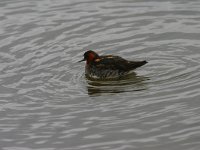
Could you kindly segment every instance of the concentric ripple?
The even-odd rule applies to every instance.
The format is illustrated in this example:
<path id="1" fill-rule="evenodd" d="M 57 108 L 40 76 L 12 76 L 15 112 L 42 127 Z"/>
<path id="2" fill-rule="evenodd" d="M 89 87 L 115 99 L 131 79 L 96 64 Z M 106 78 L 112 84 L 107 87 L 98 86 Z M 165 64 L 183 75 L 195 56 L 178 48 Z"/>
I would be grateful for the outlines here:
<path id="1" fill-rule="evenodd" d="M 105 149 L 114 150 L 153 150 L 158 149 L 169 150 L 196 150 L 200 149 L 199 141 L 200 137 L 200 92 L 200 20 L 199 15 L 200 1 L 194 0 L 183 1 L 177 0 L 160 1 L 156 0 L 142 0 L 138 1 L 128 0 L 118 0 L 114 1 L 104 0 L 56 0 L 36 0 L 32 1 L 20 0 L 8 0 L 0 2 L 0 112 L 0 150 L 27 150 L 31 149 L 46 150 L 101 150 Z M 129 60 L 147 60 L 148 64 L 138 69 L 133 73 L 120 80 L 106 81 L 94 81 L 85 77 L 84 72 L 85 64 L 77 62 L 82 59 L 84 51 L 91 49 L 101 54 L 110 54 L 119 55 Z"/>

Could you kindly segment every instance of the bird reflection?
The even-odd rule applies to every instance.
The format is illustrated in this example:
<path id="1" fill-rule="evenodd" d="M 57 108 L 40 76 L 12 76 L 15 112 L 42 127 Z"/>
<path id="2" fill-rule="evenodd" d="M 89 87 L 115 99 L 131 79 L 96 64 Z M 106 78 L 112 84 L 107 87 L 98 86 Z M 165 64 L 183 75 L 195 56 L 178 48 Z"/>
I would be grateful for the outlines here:
<path id="1" fill-rule="evenodd" d="M 147 88 L 146 84 L 148 84 L 145 81 L 150 79 L 148 77 L 140 76 L 139 76 L 134 72 L 132 73 L 127 75 L 119 79 L 107 80 L 92 80 L 86 76 L 86 80 L 88 84 L 87 86 L 88 94 L 88 95 L 93 96 L 103 95 L 110 94 L 120 93 L 125 92 L 129 92 L 146 90 Z"/>

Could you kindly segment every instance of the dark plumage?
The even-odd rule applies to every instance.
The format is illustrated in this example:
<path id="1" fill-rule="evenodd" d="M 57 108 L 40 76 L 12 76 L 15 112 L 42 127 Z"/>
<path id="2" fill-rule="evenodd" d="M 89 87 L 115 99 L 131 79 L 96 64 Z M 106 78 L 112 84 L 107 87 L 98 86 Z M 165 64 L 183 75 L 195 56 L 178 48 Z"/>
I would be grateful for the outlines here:
<path id="1" fill-rule="evenodd" d="M 90 50 L 84 53 L 84 59 L 80 61 L 86 61 L 85 74 L 89 77 L 93 78 L 102 79 L 118 78 L 127 74 L 133 70 L 137 68 L 146 64 L 148 62 L 146 61 L 129 61 L 122 58 L 122 57 L 110 55 L 106 55 L 100 56 L 96 53 L 93 51 Z"/>

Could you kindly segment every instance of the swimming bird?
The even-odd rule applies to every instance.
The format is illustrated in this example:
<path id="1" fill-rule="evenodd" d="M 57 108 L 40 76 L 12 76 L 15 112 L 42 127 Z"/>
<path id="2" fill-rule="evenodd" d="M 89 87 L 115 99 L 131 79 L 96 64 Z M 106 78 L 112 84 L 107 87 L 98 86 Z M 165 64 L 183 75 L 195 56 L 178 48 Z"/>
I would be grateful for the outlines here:
<path id="1" fill-rule="evenodd" d="M 128 74 L 135 69 L 144 65 L 148 62 L 146 61 L 130 61 L 123 58 L 119 56 L 109 55 L 99 55 L 95 52 L 91 50 L 89 50 L 84 53 L 84 58 L 80 61 L 78 62 L 86 61 L 85 71 L 85 75 L 90 78 L 95 79 L 108 79 L 119 78 L 123 76 Z"/>

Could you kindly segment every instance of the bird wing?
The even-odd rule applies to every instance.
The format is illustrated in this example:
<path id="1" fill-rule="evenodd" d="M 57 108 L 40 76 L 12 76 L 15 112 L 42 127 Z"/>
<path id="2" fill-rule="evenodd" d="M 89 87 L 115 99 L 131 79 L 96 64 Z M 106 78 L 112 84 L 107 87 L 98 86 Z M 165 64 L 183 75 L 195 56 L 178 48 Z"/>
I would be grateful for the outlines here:
<path id="1" fill-rule="evenodd" d="M 126 60 L 121 57 L 117 56 L 107 55 L 106 56 L 102 56 L 99 58 L 95 60 L 96 67 L 107 69 L 115 70 L 128 71 L 127 68 L 128 63 L 129 65 L 129 61 Z"/>
<path id="2" fill-rule="evenodd" d="M 104 69 L 109 69 L 113 70 L 126 71 L 124 72 L 130 71 L 139 67 L 142 66 L 148 62 L 144 61 L 128 61 L 124 59 L 123 58 L 118 56 L 107 55 L 105 56 L 101 56 L 101 57 L 96 59 L 95 62 L 96 67 L 98 67 Z"/>

